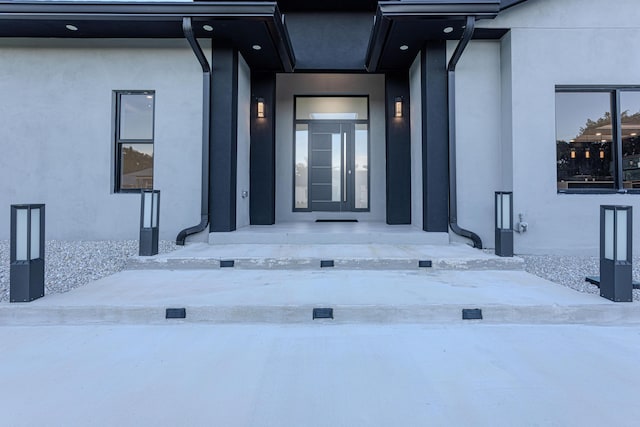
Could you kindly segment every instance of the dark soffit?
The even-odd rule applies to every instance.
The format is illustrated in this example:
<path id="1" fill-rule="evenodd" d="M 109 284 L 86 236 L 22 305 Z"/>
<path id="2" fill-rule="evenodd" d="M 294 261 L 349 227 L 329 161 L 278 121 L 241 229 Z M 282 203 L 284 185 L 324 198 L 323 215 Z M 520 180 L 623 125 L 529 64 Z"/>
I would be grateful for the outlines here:
<path id="1" fill-rule="evenodd" d="M 239 49 L 248 64 L 255 70 L 290 71 L 295 67 L 295 57 L 276 2 L 199 2 L 195 3 L 177 2 L 152 3 L 134 2 L 129 3 L 34 1 L 22 2 L 0 2 L 0 37 L 51 38 L 184 38 L 182 27 L 182 17 L 192 17 L 193 28 L 197 38 L 210 38 L 228 43 Z M 205 24 L 214 28 L 210 33 L 204 29 Z M 66 25 L 74 25 L 78 30 L 70 31 Z M 254 45 L 262 46 L 260 50 L 252 49 Z"/>
<path id="2" fill-rule="evenodd" d="M 481 1 L 453 2 L 452 1 L 407 1 L 401 2 L 393 1 L 379 2 L 375 23 L 368 46 L 366 63 L 367 71 L 376 72 L 408 68 L 426 40 L 459 40 L 462 35 L 467 16 L 474 16 L 478 19 L 494 19 L 500 11 L 500 1 Z M 478 29 L 474 33 L 474 39 L 499 39 L 506 33 L 507 29 Z"/>

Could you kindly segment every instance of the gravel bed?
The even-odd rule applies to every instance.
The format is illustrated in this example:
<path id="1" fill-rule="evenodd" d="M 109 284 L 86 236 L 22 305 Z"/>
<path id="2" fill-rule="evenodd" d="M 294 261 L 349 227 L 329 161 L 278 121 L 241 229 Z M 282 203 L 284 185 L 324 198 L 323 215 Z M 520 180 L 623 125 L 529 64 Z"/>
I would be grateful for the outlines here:
<path id="1" fill-rule="evenodd" d="M 525 270 L 530 273 L 575 290 L 586 293 L 599 294 L 599 288 L 585 281 L 585 276 L 599 276 L 599 257 L 557 256 L 540 256 L 526 255 L 528 256 L 517 255 L 525 260 Z M 633 258 L 633 279 L 640 282 L 640 257 Z M 640 290 L 633 290 L 633 301 L 640 301 Z"/>
<path id="2" fill-rule="evenodd" d="M 127 259 L 138 254 L 138 240 L 126 241 L 46 241 L 45 294 L 62 293 L 122 270 L 125 266 Z M 595 257 L 518 255 L 525 260 L 525 270 L 530 273 L 580 292 L 599 294 L 598 288 L 584 281 L 585 276 L 599 275 L 599 259 Z M 0 241 L 0 302 L 9 301 L 9 240 Z M 170 252 L 178 248 L 173 241 L 160 241 L 159 252 L 164 253 Z M 640 257 L 635 257 L 633 264 L 633 279 L 640 282 Z M 640 302 L 640 290 L 633 290 L 633 299 Z"/>
<path id="3" fill-rule="evenodd" d="M 121 271 L 125 266 L 127 259 L 138 254 L 138 240 L 118 241 L 54 241 L 45 242 L 45 295 L 65 292 L 114 273 Z M 9 300 L 10 284 L 10 269 L 9 240 L 0 241 L 0 302 L 5 302 Z M 159 253 L 166 253 L 178 249 L 174 241 L 159 241 Z"/>

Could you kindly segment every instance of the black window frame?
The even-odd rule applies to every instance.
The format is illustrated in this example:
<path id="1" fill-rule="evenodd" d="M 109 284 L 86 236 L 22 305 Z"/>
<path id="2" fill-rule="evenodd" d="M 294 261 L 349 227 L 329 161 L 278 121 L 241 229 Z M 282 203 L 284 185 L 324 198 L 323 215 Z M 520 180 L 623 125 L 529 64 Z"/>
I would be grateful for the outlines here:
<path id="1" fill-rule="evenodd" d="M 622 92 L 640 92 L 640 86 L 636 85 L 556 85 L 554 93 L 595 93 L 597 92 L 610 94 L 610 108 L 612 120 L 612 141 L 614 160 L 614 188 L 609 189 L 603 188 L 589 188 L 557 189 L 557 194 L 640 194 L 640 189 L 624 188 L 623 171 L 623 165 L 622 122 L 622 114 L 620 102 Z M 558 157 L 557 148 L 555 156 L 557 163 Z M 557 181 L 557 164 L 556 166 L 556 183 Z"/>
<path id="2" fill-rule="evenodd" d="M 113 184 L 113 189 L 114 193 L 140 193 L 141 190 L 146 190 L 150 188 L 121 188 L 122 149 L 122 146 L 126 144 L 146 144 L 154 146 L 155 138 L 156 95 L 155 90 L 113 90 L 114 104 L 114 110 L 113 114 L 114 120 L 114 130 L 113 134 L 114 140 L 114 154 L 113 171 L 114 175 Z M 153 105 L 152 112 L 152 127 L 150 139 L 128 139 L 120 138 L 121 110 L 121 99 L 123 95 L 150 95 L 153 97 L 152 101 Z M 155 175 L 155 146 L 154 149 L 152 164 L 153 173 L 152 178 L 152 185 L 150 189 L 154 189 Z"/>

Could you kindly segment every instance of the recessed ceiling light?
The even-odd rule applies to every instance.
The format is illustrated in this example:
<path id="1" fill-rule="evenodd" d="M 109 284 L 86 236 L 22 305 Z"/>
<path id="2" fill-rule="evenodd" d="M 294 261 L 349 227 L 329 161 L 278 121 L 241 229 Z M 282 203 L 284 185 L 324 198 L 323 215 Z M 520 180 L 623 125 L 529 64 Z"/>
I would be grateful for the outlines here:
<path id="1" fill-rule="evenodd" d="M 603 134 L 601 133 L 596 133 L 596 136 L 600 136 Z"/>
<path id="2" fill-rule="evenodd" d="M 149 99 L 153 99 L 153 96 L 151 95 L 147 95 L 146 98 Z"/>
<path id="3" fill-rule="evenodd" d="M 410 48 L 406 45 L 402 45 L 398 48 L 403 51 L 409 50 L 407 49 Z"/>
<path id="4" fill-rule="evenodd" d="M 635 133 L 631 133 L 630 136 L 637 136 L 637 133 L 633 132 Z"/>
<path id="5" fill-rule="evenodd" d="M 445 27 L 443 30 L 444 33 L 448 34 L 454 31 L 453 27 L 449 26 L 450 27 Z"/>
<path id="6" fill-rule="evenodd" d="M 203 25 L 202 29 L 203 28 L 206 31 L 211 32 L 213 31 L 213 27 L 210 25 Z"/>
<path id="7" fill-rule="evenodd" d="M 253 49 L 257 51 L 261 50 L 262 48 L 262 46 L 257 44 L 256 44 L 252 46 Z"/>
<path id="8" fill-rule="evenodd" d="M 78 29 L 79 28 L 75 26 L 70 24 L 68 24 L 64 27 L 67 27 L 65 28 L 71 31 L 77 31 Z"/>

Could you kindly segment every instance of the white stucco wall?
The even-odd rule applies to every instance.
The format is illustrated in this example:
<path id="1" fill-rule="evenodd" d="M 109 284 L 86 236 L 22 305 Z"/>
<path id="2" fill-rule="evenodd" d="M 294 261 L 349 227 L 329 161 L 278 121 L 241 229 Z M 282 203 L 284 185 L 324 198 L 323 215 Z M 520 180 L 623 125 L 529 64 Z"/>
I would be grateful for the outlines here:
<path id="1" fill-rule="evenodd" d="M 239 54 L 238 75 L 238 119 L 237 142 L 237 162 L 236 227 L 238 228 L 250 225 L 250 195 L 249 191 L 250 183 L 250 123 L 251 93 L 251 74 L 250 69 L 245 60 Z M 244 198 L 243 194 L 248 194 Z"/>
<path id="2" fill-rule="evenodd" d="M 456 149 L 457 161 L 458 223 L 461 227 L 472 231 L 479 235 L 485 247 L 494 247 L 494 192 L 504 190 L 510 184 L 501 182 L 502 160 L 501 152 L 500 41 L 471 41 L 465 51 L 456 68 L 456 130 L 457 142 Z M 454 52 L 457 42 L 447 43 L 448 57 Z M 452 241 L 468 241 L 451 233 Z"/>
<path id="3" fill-rule="evenodd" d="M 515 236 L 515 250 L 520 253 L 576 253 L 597 255 L 599 242 L 599 204 L 621 204 L 633 206 L 635 224 L 640 218 L 640 195 L 613 194 L 609 195 L 558 194 L 556 188 L 555 105 L 555 85 L 640 85 L 640 56 L 634 53 L 634 47 L 640 45 L 640 9 L 636 0 L 621 0 L 609 5 L 596 0 L 531 0 L 524 4 L 510 9 L 494 21 L 482 21 L 481 26 L 512 28 L 511 34 L 503 39 L 501 49 L 502 73 L 501 96 L 503 103 L 502 144 L 511 148 L 503 151 L 505 167 L 513 167 L 514 214 L 524 213 L 529 224 L 529 232 Z M 634 244 L 637 249 L 640 242 L 640 233 L 634 233 Z M 509 178 L 509 170 L 504 170 L 503 178 Z M 470 58 L 466 53 L 460 66 Z M 462 89 L 457 95 L 465 97 Z"/>
<path id="4" fill-rule="evenodd" d="M 276 114 L 276 222 L 311 221 L 320 218 L 355 218 L 362 221 L 386 221 L 386 209 L 385 134 L 384 75 L 340 74 L 278 74 L 276 82 L 276 97 L 277 101 Z M 294 95 L 369 95 L 370 123 L 370 157 L 369 161 L 370 173 L 370 212 L 348 212 L 344 213 L 326 212 L 293 212 L 293 155 L 294 113 L 293 109 Z"/>
<path id="5" fill-rule="evenodd" d="M 9 231 L 9 205 L 17 203 L 46 203 L 47 239 L 138 239 L 140 196 L 136 194 L 114 194 L 112 187 L 114 144 L 112 136 L 113 109 L 112 94 L 114 90 L 155 90 L 154 188 L 161 190 L 160 234 L 162 239 L 174 239 L 180 230 L 198 223 L 200 218 L 202 71 L 186 40 L 56 40 L 48 39 L 28 40 L 0 39 L 0 138 L 4 152 L 0 159 L 0 239 L 7 239 Z M 210 51 L 207 42 L 201 41 L 205 51 Z"/>
<path id="6" fill-rule="evenodd" d="M 419 53 L 413 63 L 409 71 L 410 87 L 411 151 L 411 223 L 416 227 L 422 229 L 423 225 L 423 187 L 422 176 L 423 172 L 422 167 L 422 105 L 421 64 L 421 54 Z"/>

